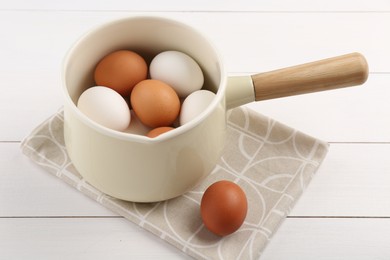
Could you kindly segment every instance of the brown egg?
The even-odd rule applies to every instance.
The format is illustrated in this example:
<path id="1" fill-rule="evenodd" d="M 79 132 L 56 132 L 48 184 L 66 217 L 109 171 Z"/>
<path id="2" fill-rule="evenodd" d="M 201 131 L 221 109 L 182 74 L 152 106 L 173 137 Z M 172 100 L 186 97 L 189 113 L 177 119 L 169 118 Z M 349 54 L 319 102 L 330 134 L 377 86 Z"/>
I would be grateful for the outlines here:
<path id="1" fill-rule="evenodd" d="M 163 126 L 171 126 L 179 114 L 180 108 L 180 100 L 173 88 L 161 81 L 148 79 L 140 82 L 134 87 L 130 97 L 131 106 L 142 123 L 150 127 L 156 128 Z"/>
<path id="2" fill-rule="evenodd" d="M 237 231 L 246 218 L 247 210 L 247 200 L 244 191 L 236 184 L 232 182 L 223 180 L 216 182 L 207 188 L 203 195 L 201 202 L 201 215 L 204 225 L 213 233 L 220 236 L 225 236 Z"/>
<path id="3" fill-rule="evenodd" d="M 94 78 L 96 85 L 109 87 L 116 91 L 121 95 L 128 96 L 135 85 L 141 81 L 147 79 L 147 65 L 145 61 L 141 56 L 134 52 L 126 50 L 120 50 L 109 54 L 102 59 L 100 61 L 97 65 L 94 72 Z"/>
<path id="4" fill-rule="evenodd" d="M 147 136 L 151 138 L 153 138 L 158 136 L 166 132 L 170 131 L 174 129 L 173 127 L 159 127 L 154 129 L 153 129 L 147 133 Z"/>

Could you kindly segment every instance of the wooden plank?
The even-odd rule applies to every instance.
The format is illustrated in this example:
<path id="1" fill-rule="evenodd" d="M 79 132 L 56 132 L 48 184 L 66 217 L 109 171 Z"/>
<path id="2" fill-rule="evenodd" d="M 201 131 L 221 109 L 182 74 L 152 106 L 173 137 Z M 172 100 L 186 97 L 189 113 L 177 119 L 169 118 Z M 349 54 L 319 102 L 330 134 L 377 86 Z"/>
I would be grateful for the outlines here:
<path id="1" fill-rule="evenodd" d="M 0 9 L 33 10 L 122 10 L 130 11 L 137 10 L 170 11 L 272 11 L 357 11 L 390 10 L 389 2 L 385 0 L 361 1 L 351 3 L 350 1 L 344 0 L 330 0 L 325 3 L 319 0 L 303 0 L 291 2 L 282 1 L 282 0 L 264 2 L 247 0 L 241 1 L 228 0 L 224 1 L 212 1 L 202 0 L 186 2 L 181 1 L 169 0 L 164 1 L 164 4 L 157 0 L 147 1 L 128 1 L 124 0 L 104 1 L 97 2 L 92 0 L 83 1 L 79 2 L 65 1 L 36 0 L 32 2 L 19 0 L 13 1 L 3 1 L 0 6 Z"/>
<path id="2" fill-rule="evenodd" d="M 117 216 L 115 214 L 100 205 L 77 191 L 54 176 L 48 173 L 21 154 L 18 143 L 0 143 L 0 217 L 29 216 Z"/>
<path id="3" fill-rule="evenodd" d="M 387 159 L 390 152 L 390 144 L 332 144 L 328 155 L 317 173 L 290 215 L 295 216 L 355 216 L 390 217 L 390 205 L 388 201 L 390 194 L 390 164 Z M 72 188 L 60 180 L 46 172 L 31 162 L 19 152 L 18 144 L 12 143 L 0 143 L 0 216 L 116 216 L 109 211 Z"/>
<path id="4" fill-rule="evenodd" d="M 357 260 L 386 259 L 390 259 L 390 250 L 388 244 L 390 240 L 390 219 L 350 219 L 287 219 L 282 225 L 269 244 L 261 258 L 262 260 L 283 259 L 316 259 L 320 260 L 331 259 L 352 259 Z"/>
<path id="5" fill-rule="evenodd" d="M 0 29 L 8 36 L 1 41 L 1 46 L 7 50 L 2 57 L 10 62 L 0 64 L 0 69 L 7 71 L 15 69 L 22 72 L 27 71 L 50 71 L 55 73 L 59 72 L 62 59 L 71 44 L 88 30 L 106 21 L 133 15 L 154 15 L 168 17 L 185 22 L 197 28 L 210 38 L 219 49 L 226 63 L 227 71 L 232 73 L 249 72 L 259 72 L 310 61 L 355 51 L 365 54 L 369 62 L 371 72 L 389 72 L 390 60 L 382 58 L 390 55 L 390 40 L 384 32 L 390 23 L 390 13 L 250 13 L 233 12 L 223 13 L 216 12 L 204 13 L 193 12 L 189 13 L 177 12 L 170 13 L 156 12 L 103 12 L 72 12 L 46 12 L 42 11 L 30 12 L 2 11 L 0 18 Z M 36 60 L 41 61 L 38 67 Z M 310 27 L 306 22 L 310 20 Z"/>
<path id="6" fill-rule="evenodd" d="M 382 58 L 390 55 L 390 38 L 384 34 L 390 21 L 390 13 L 232 13 L 182 13 L 152 13 L 158 15 L 163 15 L 182 20 L 204 31 L 219 47 L 224 57 L 228 71 L 232 74 L 244 74 L 273 69 L 336 55 L 351 51 L 362 51 L 367 57 L 372 72 L 366 90 L 339 90 L 328 95 L 322 94 L 272 101 L 253 107 L 287 124 L 328 141 L 363 141 L 388 142 L 390 138 L 386 126 L 390 117 L 386 98 L 388 91 L 390 60 Z M 0 18 L 0 29 L 7 37 L 0 42 L 0 48 L 7 51 L 3 52 L 0 67 L 2 82 L 0 100 L 0 141 L 19 141 L 34 127 L 63 105 L 60 79 L 61 63 L 66 52 L 72 43 L 87 30 L 105 21 L 124 16 L 143 13 L 107 12 L 62 12 L 28 12 L 2 11 Z M 312 32 L 313 27 L 318 28 L 318 32 Z M 349 121 L 354 128 L 348 129 Z M 306 26 L 309 20 L 312 26 Z M 220 28 L 230 28 L 225 31 Z"/>
<path id="7" fill-rule="evenodd" d="M 63 106 L 63 98 L 60 86 L 59 73 L 54 74 L 30 71 L 31 72 L 20 72 L 21 76 L 14 71 L 5 75 L 1 75 L 2 84 L 0 85 L 0 89 L 3 93 L 0 97 L 0 141 L 20 141 L 32 131 L 37 126 Z"/>
<path id="8" fill-rule="evenodd" d="M 331 144 L 328 155 L 305 192 L 296 205 L 290 215 L 293 216 L 357 216 L 390 217 L 390 205 L 388 201 L 390 197 L 390 163 L 388 159 L 390 152 L 390 144 Z"/>
<path id="9" fill-rule="evenodd" d="M 172 246 L 164 242 L 157 237 L 122 218 L 0 218 L 0 258 L 5 259 L 190 259 Z"/>
<path id="10" fill-rule="evenodd" d="M 361 86 L 303 95 L 252 103 L 247 106 L 265 115 L 294 128 L 298 129 L 303 132 L 328 142 L 390 142 L 390 104 L 388 100 L 390 93 L 390 89 L 388 86 L 390 82 L 390 74 L 371 74 L 366 84 Z"/>
<path id="11" fill-rule="evenodd" d="M 390 55 L 390 51 L 387 47 L 390 43 L 390 39 L 383 32 L 390 23 L 390 13 L 274 13 L 234 13 L 229 15 L 222 13 L 213 14 L 213 24 L 206 26 L 196 19 L 197 15 L 189 15 L 184 19 L 198 28 L 207 35 L 216 44 L 224 58 L 228 72 L 262 72 L 343 54 L 357 51 L 365 55 L 369 63 L 371 72 L 389 72 L 389 67 L 384 65 L 390 62 L 382 58 Z M 222 30 L 219 28 L 227 28 Z"/>
<path id="12" fill-rule="evenodd" d="M 0 247 L 1 257 L 5 259 L 51 259 L 59 257 L 77 259 L 122 259 L 126 258 L 135 259 L 190 259 L 179 251 L 158 238 L 123 219 L 101 218 L 21 218 L 1 219 L 0 220 L 0 234 L 7 234 L 6 236 L 0 235 Z M 272 239 L 260 259 L 300 259 L 304 260 L 319 259 L 354 259 L 359 260 L 390 259 L 390 251 L 388 245 L 390 238 L 390 219 L 384 219 L 294 219 L 288 218 L 283 223 Z"/>
<path id="13" fill-rule="evenodd" d="M 110 19 L 134 14 L 163 15 L 189 23 L 205 33 L 221 51 L 229 74 L 245 74 L 259 72 L 354 51 L 362 52 L 367 57 L 372 73 L 365 87 L 264 102 L 248 106 L 307 133 L 331 142 L 379 142 L 375 144 L 331 144 L 329 155 L 299 202 L 273 238 L 262 259 L 390 259 L 388 243 L 390 237 L 389 178 L 389 164 L 386 156 L 390 149 L 388 89 L 390 70 L 390 39 L 386 33 L 390 23 L 390 0 L 359 1 L 339 0 L 321 1 L 317 0 L 281 1 L 210 1 L 202 0 L 191 2 L 171 0 L 134 2 L 129 0 L 61 2 L 44 0 L 30 1 L 0 1 L 0 29 L 5 36 L 1 40 L 0 85 L 0 218 L 0 259 L 46 258 L 99 259 L 131 258 L 182 259 L 187 257 L 170 246 L 125 220 L 114 215 L 33 164 L 19 152 L 18 143 L 4 143 L 4 141 L 19 141 L 35 126 L 57 110 L 62 104 L 59 75 L 62 59 L 69 46 L 88 29 Z M 332 218 L 340 215 L 348 218 Z M 33 216 L 52 216 L 39 218 Z"/>

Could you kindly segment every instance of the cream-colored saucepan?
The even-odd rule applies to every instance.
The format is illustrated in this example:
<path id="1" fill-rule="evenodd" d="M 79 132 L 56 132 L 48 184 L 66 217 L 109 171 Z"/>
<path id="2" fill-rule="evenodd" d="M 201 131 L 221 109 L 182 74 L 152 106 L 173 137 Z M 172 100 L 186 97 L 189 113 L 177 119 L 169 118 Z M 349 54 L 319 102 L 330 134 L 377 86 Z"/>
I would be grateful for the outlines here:
<path id="1" fill-rule="evenodd" d="M 89 32 L 76 42 L 65 58 L 62 77 L 65 95 L 64 114 L 64 134 L 67 151 L 75 167 L 87 181 L 101 191 L 116 198 L 138 202 L 150 202 L 164 200 L 178 196 L 192 188 L 210 173 L 219 157 L 225 141 L 226 123 L 226 110 L 253 101 L 363 84 L 368 76 L 367 63 L 362 55 L 355 53 L 280 70 L 250 76 L 236 77 L 227 77 L 221 58 L 213 45 L 200 33 L 187 25 L 166 18 L 141 16 L 121 19 L 107 23 Z M 138 52 L 148 60 L 163 51 L 170 50 L 182 51 L 195 59 L 202 68 L 205 78 L 205 88 L 216 93 L 215 99 L 203 113 L 190 122 L 156 138 L 149 138 L 144 136 L 119 132 L 104 127 L 94 122 L 81 113 L 75 105 L 81 93 L 87 88 L 93 86 L 93 71 L 98 61 L 107 54 L 118 49 L 128 49 Z"/>

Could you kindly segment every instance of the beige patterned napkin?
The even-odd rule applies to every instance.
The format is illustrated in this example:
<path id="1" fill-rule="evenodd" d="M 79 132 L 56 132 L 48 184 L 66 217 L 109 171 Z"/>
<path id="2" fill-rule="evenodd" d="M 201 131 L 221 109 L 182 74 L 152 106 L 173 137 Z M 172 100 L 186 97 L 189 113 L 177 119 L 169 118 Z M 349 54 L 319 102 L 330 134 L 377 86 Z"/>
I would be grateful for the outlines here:
<path id="1" fill-rule="evenodd" d="M 228 112 L 228 125 L 227 144 L 219 161 L 209 177 L 191 191 L 177 198 L 157 203 L 135 203 L 123 201 L 105 195 L 87 183 L 73 166 L 67 154 L 63 138 L 63 114 L 61 110 L 37 127 L 21 144 L 22 151 L 35 162 L 99 203 L 156 235 L 196 259 L 249 259 L 258 258 L 268 242 L 302 193 L 326 155 L 328 148 L 327 144 L 261 115 L 245 107 L 240 107 Z M 239 230 L 228 236 L 221 238 L 212 234 L 202 225 L 199 202 L 204 191 L 211 183 L 223 179 L 231 180 L 239 184 L 244 190 L 248 199 L 248 213 L 245 221 Z"/>

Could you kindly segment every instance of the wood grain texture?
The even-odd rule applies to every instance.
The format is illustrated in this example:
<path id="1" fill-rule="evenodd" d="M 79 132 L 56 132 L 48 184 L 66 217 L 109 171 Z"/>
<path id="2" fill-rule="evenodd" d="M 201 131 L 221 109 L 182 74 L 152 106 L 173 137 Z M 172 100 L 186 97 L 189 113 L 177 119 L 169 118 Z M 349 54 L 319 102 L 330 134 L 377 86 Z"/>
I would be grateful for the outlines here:
<path id="1" fill-rule="evenodd" d="M 92 259 L 191 259 L 167 243 L 162 243 L 159 238 L 144 230 L 136 226 L 122 218 L 15 218 L 0 218 L 0 258 L 9 260 L 24 259 L 81 259 L 79 260 Z"/>
<path id="2" fill-rule="evenodd" d="M 390 217 L 390 203 L 387 202 L 390 195 L 389 185 L 390 183 L 390 164 L 387 157 L 390 153 L 390 144 L 359 144 L 330 144 L 329 152 L 326 159 L 308 187 L 290 214 L 290 216 L 345 217 Z"/>
<path id="3" fill-rule="evenodd" d="M 339 219 L 320 219 L 287 219 L 282 225 L 278 233 L 273 237 L 260 260 L 287 259 L 317 259 L 321 260 L 338 259 L 359 259 L 370 260 L 374 259 L 383 260 L 390 258 L 390 251 L 388 247 L 388 242 L 390 239 L 390 219 L 361 219 L 357 218 Z"/>
<path id="4" fill-rule="evenodd" d="M 158 238 L 122 219 L 102 218 L 24 218 L 22 219 L 0 219 L 0 257 L 4 259 L 87 259 L 191 259 Z M 318 259 L 322 260 L 337 259 L 358 259 L 367 260 L 376 259 L 385 260 L 390 258 L 390 251 L 387 244 L 390 239 L 390 219 L 361 219 L 357 218 L 341 219 L 336 218 L 328 219 L 301 219 L 287 218 L 272 239 L 260 259 L 264 260 L 285 259 L 300 259 L 305 260 Z"/>
<path id="5" fill-rule="evenodd" d="M 71 187 L 54 176 L 47 173 L 20 152 L 19 143 L 0 143 L 0 217 L 27 217 L 32 216 L 39 217 L 62 216 L 118 216 L 109 210 L 96 203 L 87 197 L 77 192 Z"/>
<path id="6" fill-rule="evenodd" d="M 390 113 L 385 104 L 389 89 L 386 84 L 390 66 L 390 52 L 390 38 L 384 34 L 390 21 L 390 15 L 385 13 L 242 13 L 238 12 L 226 13 L 215 12 L 207 13 L 151 13 L 145 12 L 27 11 L 2 11 L 0 18 L 0 29 L 8 36 L 1 41 L 1 58 L 0 67 L 2 82 L 0 100 L 0 140 L 11 141 L 20 141 L 34 127 L 52 114 L 63 104 L 60 77 L 62 60 L 69 47 L 86 31 L 103 22 L 123 16 L 144 14 L 163 15 L 188 23 L 203 31 L 218 47 L 224 59 L 227 71 L 232 74 L 248 74 L 271 70 L 334 56 L 352 51 L 361 51 L 367 59 L 371 73 L 366 84 L 362 87 L 325 92 L 272 101 L 264 101 L 251 105 L 256 109 L 287 124 L 329 141 L 390 141 L 390 133 L 385 127 L 390 121 Z M 311 27 L 317 28 L 321 33 L 312 34 Z M 346 131 L 348 125 L 360 131 Z M 247 35 L 251 35 L 251 40 L 243 40 Z M 308 20 L 312 26 L 306 26 Z M 313 120 L 322 122 L 313 124 Z M 230 28 L 223 31 L 219 28 Z M 213 19 L 213 23 L 206 23 Z M 371 133 L 375 129 L 375 136 Z"/>
<path id="7" fill-rule="evenodd" d="M 328 156 L 294 209 L 273 238 L 261 259 L 356 259 L 360 260 L 389 259 L 390 210 L 388 201 L 390 189 L 390 172 L 388 158 L 390 151 L 390 104 L 388 100 L 390 93 L 390 38 L 387 33 L 390 23 L 390 0 L 358 1 L 345 0 L 253 1 L 180 1 L 174 0 L 137 2 L 130 0 L 96 1 L 54 1 L 44 0 L 30 1 L 17 0 L 13 1 L 0 1 L 0 29 L 4 36 L 0 42 L 0 228 L 0 259 L 51 259 L 56 258 L 71 259 L 187 259 L 183 254 L 149 233 L 116 216 L 33 164 L 20 154 L 17 143 L 38 124 L 55 112 L 62 104 L 60 74 L 62 59 L 72 43 L 90 28 L 112 19 L 130 15 L 159 15 L 181 20 L 204 32 L 220 51 L 224 59 L 227 72 L 234 75 L 255 74 L 355 51 L 360 52 L 366 57 L 370 68 L 370 74 L 364 86 L 256 102 L 247 105 L 252 109 L 311 135 L 332 142 Z"/>
<path id="8" fill-rule="evenodd" d="M 390 74 L 370 74 L 368 80 L 364 85 L 350 88 L 346 88 L 322 92 L 256 102 L 247 105 L 260 113 L 261 113 L 318 138 L 330 142 L 375 142 L 386 143 L 390 142 L 390 111 L 388 99 L 390 92 Z"/>
<path id="9" fill-rule="evenodd" d="M 273 71 L 252 75 L 252 77 L 255 93 L 255 100 L 258 101 L 309 93 L 328 90 L 359 85 L 363 84 L 367 80 L 368 74 L 368 65 L 364 56 L 358 53 L 351 53 L 318 61 L 307 63 Z"/>
<path id="10" fill-rule="evenodd" d="M 190 1 L 167 0 L 162 3 L 158 0 L 141 1 L 128 0 L 96 1 L 92 0 L 78 1 L 58 1 L 38 0 L 32 1 L 14 0 L 12 1 L 4 1 L 0 3 L 0 8 L 4 9 L 23 10 L 96 10 L 105 11 L 109 10 L 120 11 L 148 10 L 157 11 L 201 11 L 205 12 L 216 11 L 220 12 L 233 11 L 244 11 L 251 12 L 255 11 L 268 12 L 282 11 L 286 12 L 297 11 L 323 11 L 367 11 L 390 10 L 390 6 L 389 2 L 385 0 L 359 1 L 352 4 L 347 0 L 340 1 L 336 0 L 330 0 L 325 3 L 320 0 L 300 0 L 298 3 L 294 2 L 280 0 L 268 1 L 254 1 L 250 0 L 238 1 L 233 0 L 215 1 L 204 0 Z"/>

